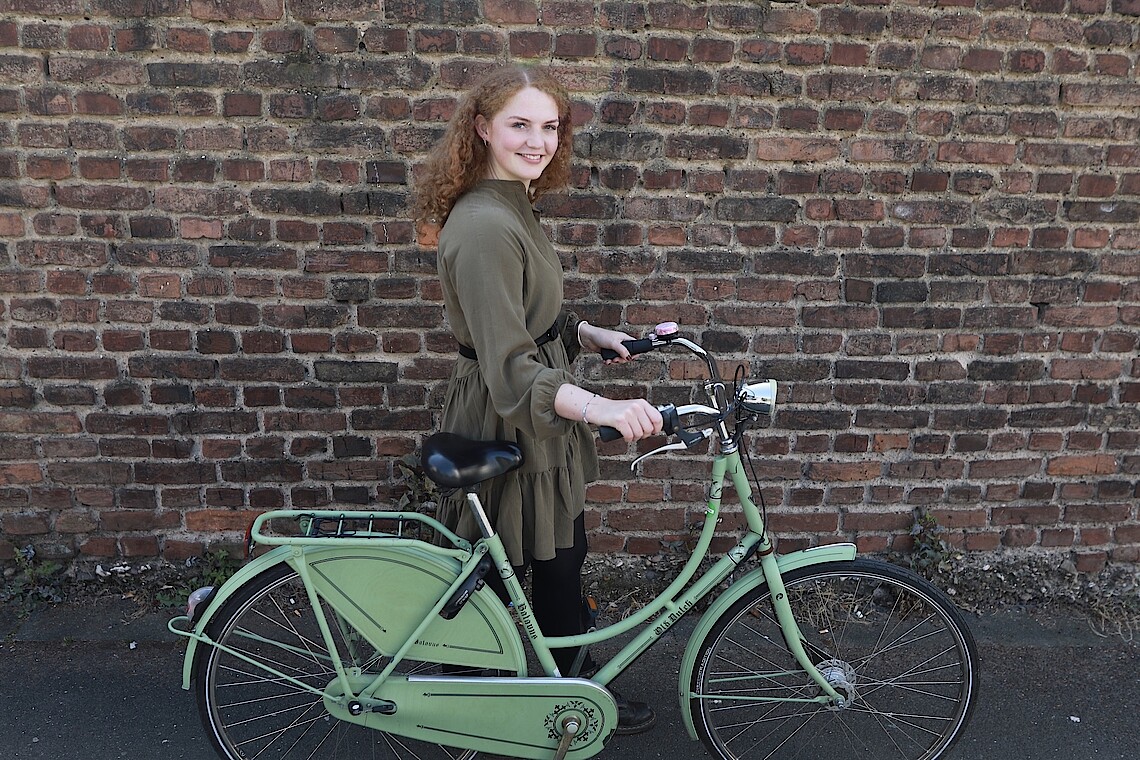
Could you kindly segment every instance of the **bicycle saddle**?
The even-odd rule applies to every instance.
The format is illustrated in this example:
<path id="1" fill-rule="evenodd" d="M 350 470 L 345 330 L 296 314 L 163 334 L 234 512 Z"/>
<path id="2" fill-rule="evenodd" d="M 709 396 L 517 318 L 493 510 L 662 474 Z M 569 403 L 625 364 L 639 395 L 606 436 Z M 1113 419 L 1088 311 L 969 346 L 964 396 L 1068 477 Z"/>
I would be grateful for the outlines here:
<path id="1" fill-rule="evenodd" d="M 513 442 L 496 440 L 490 441 L 473 440 L 453 433 L 437 433 L 428 438 L 423 445 L 420 461 L 426 475 L 439 485 L 454 488 L 468 487 L 511 471 L 523 464 L 522 450 Z"/>

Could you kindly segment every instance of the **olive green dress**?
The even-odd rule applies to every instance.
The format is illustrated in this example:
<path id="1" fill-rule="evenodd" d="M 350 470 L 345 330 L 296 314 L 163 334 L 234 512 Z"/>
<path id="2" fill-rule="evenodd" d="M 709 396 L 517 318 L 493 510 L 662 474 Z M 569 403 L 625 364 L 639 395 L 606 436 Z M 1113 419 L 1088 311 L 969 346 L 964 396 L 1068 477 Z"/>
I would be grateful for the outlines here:
<path id="1" fill-rule="evenodd" d="M 555 549 L 574 546 L 573 524 L 584 508 L 586 483 L 597 478 L 598 466 L 592 433 L 584 423 L 561 418 L 554 411 L 554 397 L 563 384 L 576 382 L 568 367 L 578 352 L 576 315 L 563 310 L 563 270 L 521 182 L 486 179 L 458 200 L 439 235 L 438 269 L 450 328 L 459 343 L 476 350 L 477 360 L 459 356 L 449 382 L 442 414 L 441 429 L 478 439 L 514 440 L 525 454 L 523 468 L 485 484 L 478 493 L 514 565 L 555 558 Z M 453 494 L 440 505 L 439 519 L 466 539 L 476 539 L 479 534 L 462 494 Z M 557 322 L 562 337 L 537 346 L 535 339 Z"/>

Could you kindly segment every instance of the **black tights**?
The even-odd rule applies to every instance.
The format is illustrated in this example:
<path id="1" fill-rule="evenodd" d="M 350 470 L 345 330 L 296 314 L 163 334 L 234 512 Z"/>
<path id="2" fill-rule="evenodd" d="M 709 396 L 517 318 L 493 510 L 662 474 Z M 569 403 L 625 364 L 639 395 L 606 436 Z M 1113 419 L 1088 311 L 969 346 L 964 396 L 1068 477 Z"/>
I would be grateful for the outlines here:
<path id="1" fill-rule="evenodd" d="M 556 550 L 555 558 L 548 560 L 534 560 L 526 556 L 522 565 L 514 567 L 515 574 L 521 579 L 529 568 L 531 572 L 532 607 L 541 631 L 547 637 L 576 635 L 585 632 L 587 623 L 581 584 L 581 572 L 587 552 L 587 539 L 584 522 L 584 514 L 580 514 L 574 523 L 574 546 Z M 562 675 L 568 675 L 577 655 L 578 649 L 562 649 L 552 652 Z M 493 573 L 487 576 L 491 586 L 504 601 L 508 600 L 505 587 L 500 579 Z M 590 667 L 588 662 L 582 666 L 584 671 Z"/>

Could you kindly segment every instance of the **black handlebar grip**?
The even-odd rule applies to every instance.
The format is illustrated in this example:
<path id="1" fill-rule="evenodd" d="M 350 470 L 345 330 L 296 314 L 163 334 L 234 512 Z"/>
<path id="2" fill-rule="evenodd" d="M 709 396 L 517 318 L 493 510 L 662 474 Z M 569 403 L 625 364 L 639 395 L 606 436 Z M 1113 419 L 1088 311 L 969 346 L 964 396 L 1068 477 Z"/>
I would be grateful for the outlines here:
<path id="1" fill-rule="evenodd" d="M 674 404 L 665 405 L 657 407 L 663 418 L 663 433 L 666 435 L 672 435 L 676 432 L 681 429 L 680 417 Z"/>
<path id="2" fill-rule="evenodd" d="M 609 442 L 621 439 L 623 436 L 616 428 L 609 426 L 601 426 L 599 429 L 599 439 L 604 442 Z"/>
<path id="3" fill-rule="evenodd" d="M 650 351 L 653 347 L 653 338 L 643 338 L 641 339 L 623 341 L 621 345 L 625 346 L 631 355 L 641 354 Z M 619 358 L 619 354 L 615 351 L 611 349 L 601 349 L 600 353 L 603 359 L 607 360 L 611 360 Z"/>

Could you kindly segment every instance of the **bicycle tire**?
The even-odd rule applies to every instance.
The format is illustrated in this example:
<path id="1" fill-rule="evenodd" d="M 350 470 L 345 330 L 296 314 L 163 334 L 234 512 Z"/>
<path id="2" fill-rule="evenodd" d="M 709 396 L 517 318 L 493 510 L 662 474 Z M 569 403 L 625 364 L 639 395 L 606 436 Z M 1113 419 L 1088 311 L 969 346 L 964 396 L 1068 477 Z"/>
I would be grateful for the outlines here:
<path id="1" fill-rule="evenodd" d="M 809 701 L 823 692 L 799 667 L 788 650 L 773 611 L 768 587 L 763 585 L 745 595 L 718 619 L 700 644 L 691 683 L 691 708 L 698 734 L 711 754 L 725 760 L 764 760 L 768 758 L 899 760 L 932 760 L 945 756 L 971 718 L 979 683 L 977 646 L 959 611 L 939 589 L 908 570 L 874 560 L 860 559 L 805 567 L 787 574 L 783 579 L 809 655 L 833 686 L 852 697 L 851 706 L 838 710 Z M 763 701 L 771 698 L 808 701 Z"/>
<path id="2" fill-rule="evenodd" d="M 371 758 L 441 760 L 471 760 L 476 752 L 420 742 L 339 720 L 327 712 L 320 697 L 216 647 L 201 646 L 191 667 L 199 713 L 214 750 L 225 760 L 296 760 L 301 758 L 327 760 Z M 213 640 L 321 690 L 335 678 L 332 661 L 300 577 L 287 564 L 274 565 L 248 582 L 230 597 L 208 625 L 206 632 Z M 367 672 L 378 672 L 389 662 L 322 602 L 322 606 L 336 637 L 336 647 L 345 665 Z M 397 672 L 438 673 L 435 663 L 402 662 Z"/>

